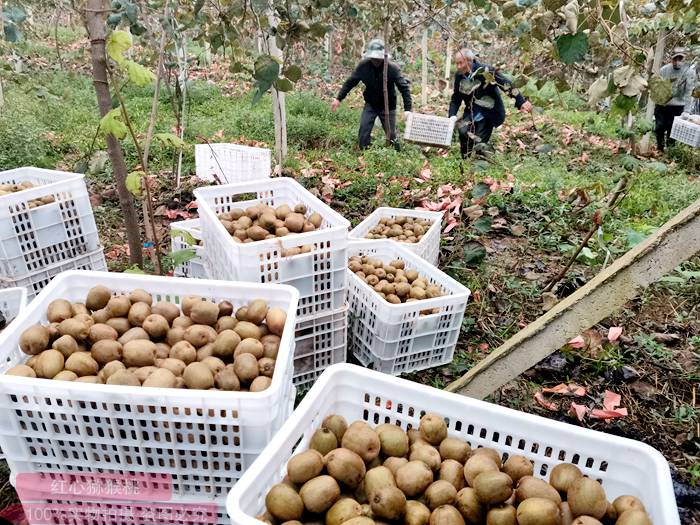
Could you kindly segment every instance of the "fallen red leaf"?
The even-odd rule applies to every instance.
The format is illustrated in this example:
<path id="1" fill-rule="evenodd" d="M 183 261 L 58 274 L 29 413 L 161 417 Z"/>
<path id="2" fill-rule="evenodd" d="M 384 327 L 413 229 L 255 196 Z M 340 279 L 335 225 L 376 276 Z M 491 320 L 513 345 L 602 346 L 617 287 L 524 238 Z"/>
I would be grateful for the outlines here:
<path id="1" fill-rule="evenodd" d="M 589 411 L 589 410 L 586 406 L 582 405 L 572 402 L 569 411 L 572 416 L 576 417 L 579 421 L 583 421 L 584 418 Z"/>
<path id="2" fill-rule="evenodd" d="M 577 336 L 568 342 L 567 344 L 573 348 L 582 348 L 585 346 L 585 342 L 582 336 Z"/>
<path id="3" fill-rule="evenodd" d="M 621 403 L 621 396 L 618 394 L 608 390 L 606 390 L 604 397 L 603 405 L 606 410 L 615 410 Z"/>
<path id="4" fill-rule="evenodd" d="M 543 388 L 542 392 L 544 393 L 559 394 L 569 396 L 576 396 L 578 397 L 586 395 L 586 388 L 576 384 L 566 384 L 562 383 L 554 387 L 548 388 Z"/>
<path id="5" fill-rule="evenodd" d="M 164 215 L 168 218 L 172 220 L 179 218 L 187 219 L 191 218 L 191 214 L 189 212 L 181 210 L 174 209 L 172 210 L 165 210 Z"/>
<path id="6" fill-rule="evenodd" d="M 453 229 L 458 226 L 459 223 L 455 220 L 448 223 L 446 227 L 444 228 L 443 233 L 448 233 Z"/>
<path id="7" fill-rule="evenodd" d="M 590 412 L 590 417 L 594 419 L 607 420 L 624 417 L 628 415 L 628 412 L 626 408 L 620 408 L 615 410 L 607 410 L 595 409 Z"/>
<path id="8" fill-rule="evenodd" d="M 534 394 L 534 398 L 537 403 L 544 408 L 550 411 L 558 411 L 557 405 L 553 403 L 546 401 L 541 391 Z"/>
<path id="9" fill-rule="evenodd" d="M 621 327 L 610 327 L 608 333 L 607 337 L 608 341 L 612 342 L 617 340 L 622 334 L 623 332 L 623 328 Z"/>

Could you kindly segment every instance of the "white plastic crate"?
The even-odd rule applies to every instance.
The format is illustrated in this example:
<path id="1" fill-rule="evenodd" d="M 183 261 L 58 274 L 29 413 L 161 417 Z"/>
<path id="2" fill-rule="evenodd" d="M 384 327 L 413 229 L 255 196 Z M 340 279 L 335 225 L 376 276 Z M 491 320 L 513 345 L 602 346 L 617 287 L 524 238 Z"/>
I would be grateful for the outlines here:
<path id="1" fill-rule="evenodd" d="M 292 285 L 299 290 L 300 296 L 297 316 L 301 318 L 340 309 L 345 303 L 348 232 L 349 222 L 291 178 L 271 178 L 263 184 L 255 182 L 200 188 L 194 192 L 197 199 L 202 237 L 205 247 L 205 264 L 212 278 L 260 283 L 280 283 Z M 237 208 L 247 208 L 260 202 L 272 206 L 305 204 L 310 213 L 318 212 L 323 220 L 319 230 L 249 243 L 235 243 L 216 215 Z M 311 245 L 311 252 L 293 256 L 282 255 L 287 249 Z"/>
<path id="2" fill-rule="evenodd" d="M 452 360 L 470 291 L 465 287 L 398 243 L 387 240 L 369 240 L 365 241 L 351 241 L 348 250 L 349 257 L 356 255 L 368 255 L 386 262 L 396 259 L 404 260 L 406 269 L 415 269 L 432 284 L 440 285 L 447 295 L 419 301 L 397 304 L 387 302 L 359 277 L 348 269 L 348 301 L 350 308 L 349 348 L 362 364 L 392 374 L 413 371 L 448 363 Z M 440 311 L 427 315 L 421 315 L 421 311 L 436 309 Z"/>
<path id="3" fill-rule="evenodd" d="M 585 475 L 601 481 L 610 501 L 619 495 L 628 494 L 641 498 L 655 525 L 680 525 L 668 463 L 657 450 L 640 442 L 578 427 L 510 409 L 346 364 L 338 364 L 326 370 L 264 451 L 227 496 L 227 509 L 232 525 L 261 525 L 254 517 L 264 512 L 266 494 L 273 485 L 280 482 L 286 473 L 286 464 L 293 452 L 307 449 L 311 437 L 326 416 L 338 413 L 349 421 L 362 420 L 372 425 L 387 423 L 398 424 L 404 429 L 417 428 L 421 417 L 428 411 L 447 418 L 449 435 L 465 439 L 473 447 L 491 447 L 506 455 L 524 455 L 533 462 L 535 475 L 547 480 L 553 466 L 565 462 L 575 463 Z"/>
<path id="4" fill-rule="evenodd" d="M 700 146 L 700 125 L 683 119 L 679 117 L 675 117 L 674 119 L 670 137 L 678 141 L 696 148 Z"/>
<path id="5" fill-rule="evenodd" d="M 195 145 L 195 154 L 196 176 L 202 180 L 211 181 L 217 181 L 221 184 L 227 184 L 245 182 L 260 179 L 269 178 L 271 174 L 271 154 L 270 149 L 245 146 L 234 144 L 222 143 L 218 144 L 201 144 Z"/>
<path id="6" fill-rule="evenodd" d="M 208 275 L 205 268 L 203 260 L 204 248 L 202 244 L 196 245 L 190 245 L 180 236 L 173 236 L 172 232 L 181 231 L 190 234 L 196 241 L 201 241 L 200 219 L 192 219 L 170 223 L 171 239 L 171 253 L 186 249 L 195 249 L 196 256 L 173 269 L 173 275 L 176 277 L 185 277 L 201 279 L 207 279 Z"/>
<path id="7" fill-rule="evenodd" d="M 409 243 L 401 242 L 402 246 L 417 254 L 427 261 L 436 266 L 438 262 L 440 245 L 440 237 L 443 214 L 439 212 L 385 207 L 381 207 L 376 209 L 350 232 L 349 237 L 352 240 L 367 240 L 365 237 L 369 231 L 379 223 L 380 219 L 387 217 L 392 218 L 399 216 L 405 216 L 434 221 L 429 229 L 418 243 Z"/>
<path id="8" fill-rule="evenodd" d="M 346 362 L 348 311 L 348 306 L 346 305 L 340 309 L 332 313 L 302 318 L 297 320 L 295 336 L 296 341 L 294 365 L 295 369 L 293 382 L 297 388 L 305 388 L 311 386 L 314 382 L 329 365 Z"/>
<path id="9" fill-rule="evenodd" d="M 449 118 L 410 112 L 406 118 L 404 138 L 405 140 L 422 144 L 448 147 L 451 145 L 455 122 Z"/>
<path id="10" fill-rule="evenodd" d="M 27 292 L 25 288 L 21 287 L 16 287 L 12 288 L 0 289 L 0 310 L 8 325 L 19 313 L 26 305 L 27 301 Z"/>
<path id="11" fill-rule="evenodd" d="M 78 270 L 107 271 L 107 266 L 102 248 L 99 249 L 86 255 L 61 263 L 50 266 L 41 270 L 18 279 L 9 279 L 0 275 L 0 289 L 4 288 L 17 286 L 26 288 L 29 300 L 31 300 L 56 276 L 63 272 L 71 270 Z"/>
<path id="12" fill-rule="evenodd" d="M 33 302 L 22 311 L 11 327 L 0 334 L 0 433 L 0 444 L 13 474 L 31 472 L 95 472 L 164 473 L 172 476 L 173 496 L 207 495 L 220 498 L 248 467 L 291 412 L 295 391 L 292 385 L 295 313 L 299 292 L 287 286 L 123 274 L 71 271 L 56 277 Z M 29 358 L 17 348 L 21 332 L 33 323 L 46 322 L 46 307 L 55 298 L 83 301 L 89 289 L 100 283 L 119 293 L 142 287 L 154 296 L 154 301 L 165 300 L 178 304 L 184 295 L 195 294 L 217 301 L 227 299 L 237 307 L 259 298 L 288 312 L 272 383 L 268 389 L 255 393 L 136 387 L 55 381 L 5 375 L 5 370 Z"/>
<path id="13" fill-rule="evenodd" d="M 29 167 L 0 172 L 0 184 L 31 182 L 35 187 L 0 197 L 0 276 L 11 279 L 17 279 L 88 254 L 99 248 L 100 244 L 88 193 L 83 175 L 79 174 Z M 30 201 L 52 196 L 53 202 L 30 208 Z"/>

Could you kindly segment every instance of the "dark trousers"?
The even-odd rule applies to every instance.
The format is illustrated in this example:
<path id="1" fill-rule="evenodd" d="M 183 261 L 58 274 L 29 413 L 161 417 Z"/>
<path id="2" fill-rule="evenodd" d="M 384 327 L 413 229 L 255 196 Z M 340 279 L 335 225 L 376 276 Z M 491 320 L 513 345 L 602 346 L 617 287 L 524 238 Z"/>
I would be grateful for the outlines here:
<path id="1" fill-rule="evenodd" d="M 488 119 L 484 118 L 476 122 L 462 120 L 458 125 L 458 129 L 460 142 L 460 146 L 462 157 L 466 157 L 471 151 L 476 143 L 488 143 L 491 137 L 494 127 Z"/>
<path id="2" fill-rule="evenodd" d="M 384 111 L 378 111 L 369 104 L 365 104 L 361 117 L 358 138 L 359 145 L 360 149 L 366 149 L 371 144 L 371 135 L 376 118 L 379 117 L 384 127 L 385 123 L 384 116 Z M 390 139 L 397 152 L 400 148 L 396 133 L 396 110 L 389 110 Z"/>
<path id="3" fill-rule="evenodd" d="M 670 146 L 674 144 L 675 140 L 670 138 L 674 118 L 681 115 L 683 111 L 683 106 L 661 105 L 657 105 L 654 112 L 655 120 L 655 130 L 657 142 L 657 147 L 660 152 L 664 151 L 666 146 Z"/>

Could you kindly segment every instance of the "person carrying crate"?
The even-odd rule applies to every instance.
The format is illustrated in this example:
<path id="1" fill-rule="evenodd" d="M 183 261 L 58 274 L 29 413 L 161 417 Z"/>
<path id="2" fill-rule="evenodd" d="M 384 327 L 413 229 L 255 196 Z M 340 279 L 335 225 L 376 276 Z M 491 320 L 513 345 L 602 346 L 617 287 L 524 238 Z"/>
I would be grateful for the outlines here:
<path id="1" fill-rule="evenodd" d="M 505 109 L 499 93 L 499 88 L 515 99 L 515 104 L 518 109 L 524 112 L 532 112 L 532 105 L 507 78 L 490 66 L 478 62 L 475 55 L 470 49 L 462 48 L 455 55 L 456 70 L 453 92 L 450 101 L 448 116 L 456 120 L 458 111 L 464 102 L 465 108 L 462 118 L 456 125 L 459 135 L 462 158 L 466 157 L 474 147 L 476 143 L 488 144 L 493 130 L 505 122 Z"/>
<path id="2" fill-rule="evenodd" d="M 361 116 L 358 139 L 360 149 L 365 149 L 371 144 L 371 135 L 375 120 L 378 116 L 385 127 L 383 80 L 383 71 L 385 52 L 385 45 L 382 39 L 375 39 L 369 42 L 363 59 L 344 83 L 337 96 L 332 102 L 331 107 L 332 111 L 336 111 L 340 104 L 354 87 L 362 81 L 365 87 L 363 94 L 365 105 Z M 403 101 L 404 112 L 410 112 L 412 108 L 412 102 L 410 90 L 410 82 L 402 75 L 400 67 L 393 62 L 389 62 L 387 86 L 388 96 L 390 139 L 395 149 L 400 151 L 400 146 L 396 133 L 396 112 L 397 102 L 396 87 L 400 91 Z"/>
<path id="3" fill-rule="evenodd" d="M 689 65 L 684 64 L 685 52 L 682 48 L 675 48 L 671 56 L 671 62 L 660 68 L 659 74 L 662 78 L 671 82 L 672 88 L 672 98 L 665 104 L 656 105 L 654 112 L 655 122 L 655 130 L 658 150 L 663 153 L 666 147 L 674 144 L 675 140 L 670 137 L 674 119 L 682 114 L 687 103 L 689 104 L 694 87 L 694 72 Z"/>

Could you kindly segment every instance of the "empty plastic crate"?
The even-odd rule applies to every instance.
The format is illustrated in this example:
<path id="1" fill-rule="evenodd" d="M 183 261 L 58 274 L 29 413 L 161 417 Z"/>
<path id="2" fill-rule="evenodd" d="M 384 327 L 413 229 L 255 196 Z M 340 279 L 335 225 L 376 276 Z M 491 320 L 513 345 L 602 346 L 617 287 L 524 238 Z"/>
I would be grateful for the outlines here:
<path id="1" fill-rule="evenodd" d="M 223 496 L 252 462 L 290 414 L 294 399 L 294 388 L 292 384 L 295 314 L 299 292 L 287 286 L 186 279 L 143 275 L 71 271 L 56 277 L 33 302 L 24 309 L 10 327 L 0 334 L 0 436 L 0 446 L 14 475 L 33 472 L 56 473 L 65 472 L 160 473 L 171 475 L 173 496 Z M 164 300 L 179 304 L 184 296 L 194 294 L 216 301 L 229 300 L 237 308 L 255 299 L 265 299 L 271 307 L 279 307 L 288 312 L 271 387 L 259 393 L 100 385 L 11 376 L 4 373 L 9 367 L 26 361 L 28 357 L 17 347 L 22 330 L 38 322 L 46 323 L 46 308 L 52 300 L 59 298 L 82 302 L 90 288 L 101 283 L 118 293 L 142 288 L 151 293 L 155 301 Z"/>
<path id="2" fill-rule="evenodd" d="M 455 122 L 449 118 L 417 113 L 409 112 L 406 120 L 404 138 L 405 140 L 422 144 L 446 147 L 451 145 Z"/>
<path id="3" fill-rule="evenodd" d="M 200 219 L 192 219 L 170 223 L 171 239 L 171 254 L 186 249 L 193 249 L 195 252 L 195 257 L 177 266 L 173 270 L 173 275 L 177 277 L 187 277 L 191 278 L 204 279 L 209 278 L 204 266 L 203 257 L 204 249 L 202 243 L 193 245 L 189 244 L 183 236 L 177 235 L 176 232 L 184 232 L 192 236 L 195 241 L 201 241 Z"/>
<path id="4" fill-rule="evenodd" d="M 25 167 L 0 172 L 0 185 L 31 182 L 35 187 L 0 196 L 0 278 L 18 279 L 45 269 L 86 255 L 98 249 L 100 245 L 92 208 L 83 175 L 31 167 Z M 45 200 L 46 204 L 34 205 L 41 199 Z"/>
<path id="5" fill-rule="evenodd" d="M 220 143 L 222 144 L 203 144 L 195 145 L 195 154 L 196 176 L 202 180 L 211 181 L 216 181 L 220 184 L 227 184 L 269 178 L 271 174 L 271 154 L 270 149 L 245 146 L 234 144 Z"/>
<path id="6" fill-rule="evenodd" d="M 348 248 L 348 256 L 365 255 L 379 259 L 386 263 L 401 258 L 405 263 L 405 269 L 415 269 L 432 284 L 441 286 L 446 295 L 439 297 L 412 302 L 393 304 L 384 299 L 359 277 L 348 269 L 349 335 L 349 348 L 363 365 L 388 373 L 395 374 L 423 369 L 451 362 L 459 335 L 464 313 L 470 293 L 469 289 L 436 268 L 414 253 L 404 248 L 402 244 L 387 240 L 370 240 L 366 241 L 351 241 Z M 435 309 L 437 313 L 422 315 L 422 311 Z"/>
<path id="7" fill-rule="evenodd" d="M 414 252 L 433 265 L 437 265 L 439 256 L 440 242 L 440 237 L 443 214 L 440 212 L 384 207 L 380 207 L 375 210 L 349 233 L 350 240 L 367 240 L 366 236 L 369 231 L 379 223 L 380 219 L 385 218 L 395 218 L 398 216 L 406 216 L 415 218 L 426 219 L 433 222 L 431 226 L 418 243 L 411 243 L 401 242 L 402 246 Z"/>
<path id="8" fill-rule="evenodd" d="M 346 362 L 348 311 L 347 305 L 334 312 L 298 319 L 296 327 L 296 343 L 294 363 L 294 383 L 297 388 L 306 388 L 311 386 L 314 382 L 329 365 Z"/>
<path id="9" fill-rule="evenodd" d="M 0 276 L 0 288 L 12 287 L 17 286 L 26 288 L 29 300 L 33 299 L 56 276 L 63 272 L 71 270 L 80 270 L 107 271 L 107 267 L 102 247 L 93 252 L 61 263 L 50 266 L 38 271 L 17 279 L 12 279 Z"/>
<path id="10" fill-rule="evenodd" d="M 346 364 L 338 364 L 326 370 L 263 452 L 228 495 L 227 509 L 232 525 L 261 525 L 254 517 L 265 511 L 265 497 L 270 488 L 285 477 L 287 461 L 293 454 L 307 449 L 311 437 L 328 415 L 337 414 L 345 417 L 349 423 L 360 419 L 373 426 L 386 423 L 401 425 L 402 429 L 418 428 L 421 417 L 428 411 L 446 417 L 449 435 L 466 440 L 473 447 L 492 447 L 504 455 L 523 455 L 533 462 L 535 476 L 546 480 L 554 465 L 566 462 L 575 463 L 585 475 L 601 481 L 610 501 L 622 494 L 634 495 L 642 500 L 655 525 L 680 525 L 671 476 L 667 462 L 657 450 L 643 443 L 521 412 Z"/>
<path id="11" fill-rule="evenodd" d="M 696 124 L 680 117 L 675 117 L 674 119 L 670 137 L 678 141 L 696 148 L 700 146 L 700 124 Z"/>
<path id="12" fill-rule="evenodd" d="M 336 310 L 345 305 L 348 231 L 350 223 L 291 178 L 271 178 L 263 183 L 254 182 L 199 188 L 194 192 L 197 199 L 206 265 L 212 278 L 260 283 L 280 283 L 292 285 L 299 290 L 300 297 L 297 315 L 300 318 Z M 297 203 L 306 205 L 309 213 L 318 212 L 323 218 L 319 230 L 249 243 L 236 243 L 216 216 L 235 208 L 246 208 L 261 202 L 274 207 L 286 204 L 293 208 Z M 303 246 L 311 247 L 311 252 L 290 256 L 283 255 L 288 249 Z"/>

